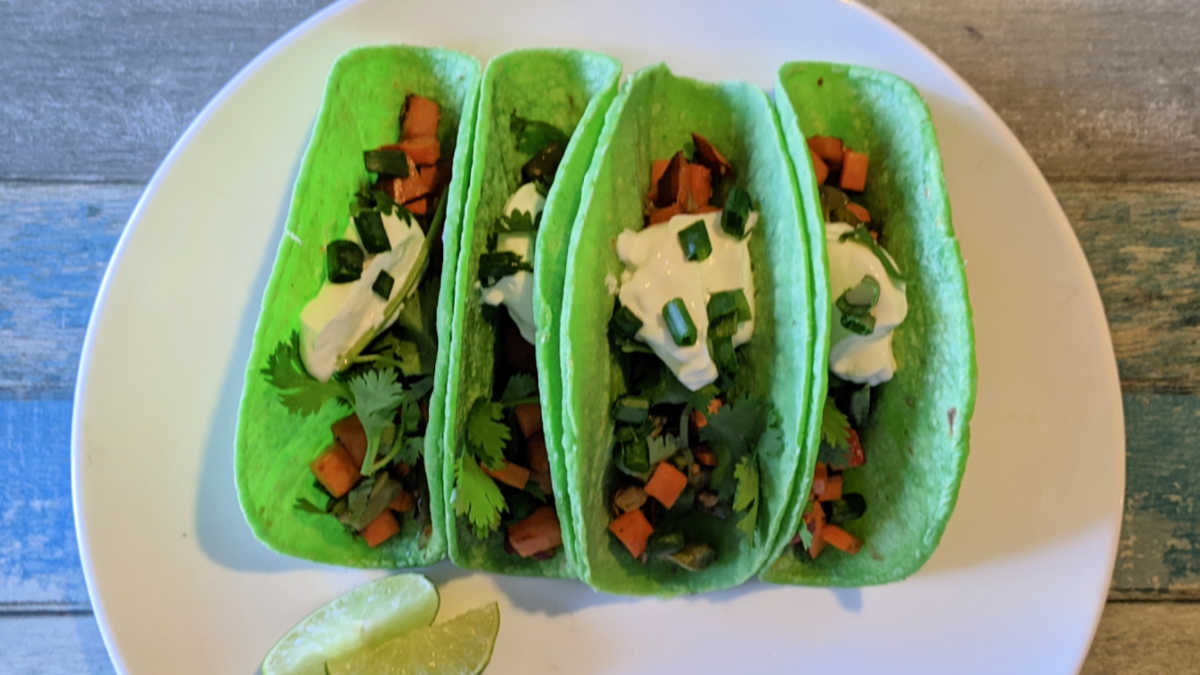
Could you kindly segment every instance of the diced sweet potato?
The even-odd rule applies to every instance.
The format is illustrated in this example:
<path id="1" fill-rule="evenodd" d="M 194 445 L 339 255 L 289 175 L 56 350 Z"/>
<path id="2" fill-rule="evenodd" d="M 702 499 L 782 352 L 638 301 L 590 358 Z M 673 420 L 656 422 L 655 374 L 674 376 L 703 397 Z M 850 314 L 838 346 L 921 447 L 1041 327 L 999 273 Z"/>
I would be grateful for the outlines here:
<path id="1" fill-rule="evenodd" d="M 732 172 L 732 167 L 725 157 L 704 137 L 696 133 L 691 133 L 696 152 L 695 155 L 696 161 L 709 169 L 713 176 L 721 178 Z"/>
<path id="2" fill-rule="evenodd" d="M 440 119 L 440 107 L 436 102 L 416 94 L 411 94 L 407 97 L 405 114 L 403 125 L 403 137 L 407 139 L 437 135 L 437 129 Z"/>
<path id="3" fill-rule="evenodd" d="M 638 558 L 644 553 L 648 539 L 653 533 L 653 528 L 640 509 L 636 509 L 623 514 L 611 522 L 608 529 L 620 540 L 634 558 Z"/>
<path id="4" fill-rule="evenodd" d="M 422 136 L 424 137 L 409 138 L 394 145 L 395 148 L 401 150 L 418 165 L 434 165 L 440 157 L 440 145 L 435 136 Z"/>
<path id="5" fill-rule="evenodd" d="M 843 489 L 843 476 L 840 474 L 830 474 L 825 479 L 823 489 L 815 495 L 818 501 L 833 501 L 841 498 Z"/>
<path id="6" fill-rule="evenodd" d="M 860 440 L 860 438 L 856 430 L 850 428 L 849 435 L 849 443 L 850 449 L 849 468 L 853 468 L 861 466 L 865 463 L 865 452 Z"/>
<path id="7" fill-rule="evenodd" d="M 653 204 L 660 208 L 668 206 L 679 201 L 680 189 L 683 182 L 683 169 L 687 162 L 681 152 L 676 152 L 669 161 L 666 168 L 657 183 Z"/>
<path id="8" fill-rule="evenodd" d="M 403 513 L 410 511 L 414 508 L 415 502 L 413 495 L 407 491 L 401 491 L 389 504 L 389 508 L 395 511 Z"/>
<path id="9" fill-rule="evenodd" d="M 351 414 L 331 424 L 331 431 L 336 441 L 344 447 L 354 461 L 355 465 L 360 467 L 365 456 L 367 441 L 364 428 L 356 414 Z"/>
<path id="10" fill-rule="evenodd" d="M 541 407 L 539 403 L 526 403 L 515 406 L 514 413 L 516 417 L 523 436 L 528 440 L 542 433 L 542 420 Z"/>
<path id="11" fill-rule="evenodd" d="M 523 490 L 530 476 L 530 470 L 526 468 L 511 462 L 506 462 L 504 466 L 498 470 L 494 470 L 483 464 L 483 471 L 495 479 L 519 490 Z"/>
<path id="12" fill-rule="evenodd" d="M 822 462 L 817 462 L 815 468 L 811 489 L 813 496 L 818 495 L 825 491 L 828 474 L 827 465 Z"/>
<path id="13" fill-rule="evenodd" d="M 550 471 L 547 449 L 545 443 L 544 436 L 540 434 L 531 438 L 527 442 L 527 448 L 530 467 L 535 473 L 540 472 L 546 472 Z"/>
<path id="14" fill-rule="evenodd" d="M 316 478 L 321 484 L 334 498 L 338 498 L 346 494 L 361 479 L 360 464 L 356 464 L 343 445 L 335 442 L 310 463 L 310 469 Z"/>
<path id="15" fill-rule="evenodd" d="M 707 467 L 713 467 L 717 466 L 717 461 L 715 453 L 707 446 L 700 446 L 692 452 L 698 464 Z"/>
<path id="16" fill-rule="evenodd" d="M 428 197 L 423 197 L 404 204 L 405 208 L 411 213 L 415 215 L 425 215 L 428 211 Z"/>
<path id="17" fill-rule="evenodd" d="M 817 184 L 819 185 L 823 185 L 827 179 L 829 174 L 829 169 L 825 162 L 814 152 L 810 148 L 810 154 Z"/>
<path id="18" fill-rule="evenodd" d="M 656 499 L 668 509 L 672 507 L 687 486 L 687 479 L 686 475 L 669 462 L 663 461 L 658 464 L 649 480 L 644 487 L 645 492 Z"/>
<path id="19" fill-rule="evenodd" d="M 668 206 L 660 208 L 656 208 L 652 209 L 649 215 L 649 225 L 653 225 L 666 222 L 676 215 L 682 214 L 682 208 L 678 203 L 673 203 Z"/>
<path id="20" fill-rule="evenodd" d="M 700 207 L 708 205 L 713 195 L 711 172 L 707 167 L 699 164 L 686 164 L 682 170 L 680 193 L 678 200 L 685 213 L 695 213 Z"/>
<path id="21" fill-rule="evenodd" d="M 552 477 L 549 471 L 534 471 L 530 476 L 529 480 L 537 485 L 548 496 L 554 494 Z"/>
<path id="22" fill-rule="evenodd" d="M 842 140 L 838 138 L 830 136 L 812 136 L 807 139 L 807 143 L 810 149 L 819 157 L 825 161 L 828 165 L 837 166 L 841 164 L 844 150 Z"/>
<path id="23" fill-rule="evenodd" d="M 361 534 L 369 547 L 375 548 L 400 531 L 400 525 L 390 510 L 385 510 L 362 530 Z"/>
<path id="24" fill-rule="evenodd" d="M 830 545 L 846 553 L 855 554 L 861 550 L 862 545 L 862 541 L 842 528 L 838 526 L 830 524 L 825 524 L 822 529 L 823 539 Z"/>
<path id="25" fill-rule="evenodd" d="M 862 223 L 870 223 L 870 216 L 869 212 L 865 207 L 853 202 L 848 202 L 845 208 L 856 216 Z"/>
<path id="26" fill-rule="evenodd" d="M 529 516 L 509 526 L 507 532 L 509 545 L 522 557 L 527 558 L 556 548 L 562 544 L 560 524 L 553 506 L 543 505 L 534 510 Z"/>
<path id="27" fill-rule="evenodd" d="M 658 159 L 652 161 L 652 167 L 650 183 L 649 197 L 652 203 L 657 199 L 658 188 L 658 184 L 662 177 L 671 159 Z"/>
<path id="28" fill-rule="evenodd" d="M 841 189 L 860 192 L 864 190 L 866 185 L 868 165 L 868 155 L 847 149 L 843 153 L 842 167 L 839 185 Z"/>

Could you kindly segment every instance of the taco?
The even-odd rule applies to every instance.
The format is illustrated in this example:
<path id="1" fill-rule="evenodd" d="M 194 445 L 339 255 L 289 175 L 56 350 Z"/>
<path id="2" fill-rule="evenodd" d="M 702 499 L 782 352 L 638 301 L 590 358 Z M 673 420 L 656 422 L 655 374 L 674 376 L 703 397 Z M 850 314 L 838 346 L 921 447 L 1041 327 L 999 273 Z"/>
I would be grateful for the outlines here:
<path id="1" fill-rule="evenodd" d="M 951 224 L 949 203 L 936 138 L 926 105 L 910 83 L 890 74 L 862 67 L 819 63 L 788 63 L 777 73 L 776 104 L 807 211 L 820 211 L 820 219 L 807 218 L 822 311 L 817 317 L 829 320 L 828 389 L 812 398 L 811 419 L 820 423 L 809 431 L 809 450 L 786 525 L 795 538 L 761 576 L 767 581 L 803 585 L 858 586 L 896 581 L 916 572 L 935 550 L 955 504 L 966 461 L 976 382 L 973 329 L 962 258 Z"/>
<path id="2" fill-rule="evenodd" d="M 245 378 L 236 443 L 236 482 L 243 513 L 258 539 L 277 552 L 322 562 L 361 567 L 400 567 L 430 564 L 446 556 L 439 444 L 443 407 L 428 402 L 443 399 L 446 355 L 437 345 L 448 333 L 453 273 L 480 68 L 473 57 L 443 49 L 389 46 L 354 49 L 337 60 L 329 76 L 322 105 L 296 181 L 284 232 L 263 301 Z"/>
<path id="3" fill-rule="evenodd" d="M 574 576 L 574 559 L 561 437 L 561 381 L 558 353 L 560 315 L 568 238 L 581 198 L 581 188 L 606 112 L 616 93 L 621 64 L 602 54 L 573 50 L 521 50 L 502 55 L 489 62 L 483 77 L 476 121 L 471 176 L 465 204 L 450 342 L 443 466 L 446 528 L 450 557 L 459 566 L 520 575 L 560 577 Z"/>
<path id="4" fill-rule="evenodd" d="M 611 593 L 669 595 L 700 592 L 737 585 L 758 571 L 785 535 L 781 528 L 802 454 L 801 431 L 806 428 L 814 334 L 809 257 L 800 203 L 775 114 L 763 90 L 741 82 L 711 84 L 673 75 L 663 64 L 638 71 L 626 84 L 610 109 L 588 176 L 568 255 L 561 344 L 567 477 L 581 577 L 597 589 Z"/>

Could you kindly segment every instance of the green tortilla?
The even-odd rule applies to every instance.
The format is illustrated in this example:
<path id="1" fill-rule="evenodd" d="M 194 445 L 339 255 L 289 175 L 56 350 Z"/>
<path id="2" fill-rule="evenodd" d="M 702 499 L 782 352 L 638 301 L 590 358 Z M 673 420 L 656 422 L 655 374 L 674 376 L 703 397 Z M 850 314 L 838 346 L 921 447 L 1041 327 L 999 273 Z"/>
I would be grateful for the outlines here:
<path id="1" fill-rule="evenodd" d="M 466 197 L 451 338 L 444 438 L 443 483 L 447 537 L 451 559 L 459 566 L 527 576 L 572 577 L 575 573 L 563 447 L 560 441 L 562 387 L 558 360 L 559 320 L 566 266 L 567 243 L 581 198 L 581 188 L 606 112 L 615 95 L 621 67 L 613 58 L 593 52 L 564 50 L 517 50 L 492 59 L 485 70 L 478 106 L 470 183 Z M 518 151 L 510 123 L 513 115 L 550 124 L 571 135 L 547 199 L 536 237 L 534 259 L 534 316 L 537 329 L 535 350 L 545 438 L 564 546 L 547 560 L 527 559 L 505 551 L 505 525 L 485 538 L 478 537 L 465 517 L 455 515 L 455 467 L 465 448 L 465 421 L 476 401 L 492 399 L 496 336 L 491 323 L 484 316 L 478 280 L 479 259 L 507 200 L 521 183 L 520 168 L 531 156 Z"/>
<path id="2" fill-rule="evenodd" d="M 839 136 L 849 147 L 868 153 L 870 159 L 865 204 L 873 219 L 883 223 L 885 245 L 907 279 L 908 316 L 894 333 L 893 349 L 899 367 L 894 378 L 876 389 L 871 417 L 861 433 L 867 464 L 846 472 L 844 492 L 861 492 L 868 502 L 865 516 L 844 526 L 864 542 L 863 550 L 853 556 L 829 547 L 815 560 L 791 546 L 761 574 L 764 580 L 779 583 L 828 586 L 857 586 L 886 583 L 902 579 L 917 571 L 936 549 L 956 501 L 968 451 L 969 427 L 975 400 L 976 375 L 973 328 L 962 258 L 951 223 L 949 202 L 934 128 L 924 101 L 910 83 L 890 74 L 862 67 L 819 63 L 786 63 L 779 71 L 775 95 L 788 146 L 809 210 L 819 203 L 806 138 L 813 135 Z M 788 521 L 789 532 L 798 530 L 819 444 L 811 442 Z M 828 295 L 828 272 L 824 256 L 815 259 L 816 277 Z M 809 221 L 813 239 L 824 237 L 822 221 Z M 824 394 L 814 397 L 810 414 L 820 415 Z"/>
<path id="3" fill-rule="evenodd" d="M 441 342 L 447 338 L 453 263 L 456 259 L 462 195 L 470 159 L 470 144 L 480 67 L 473 57 L 444 49 L 396 46 L 357 48 L 339 58 L 329 76 L 321 108 L 295 184 L 286 225 L 263 301 L 246 373 L 236 440 L 236 483 L 242 510 L 256 537 L 274 551 L 310 560 L 347 566 L 392 568 L 431 564 L 445 557 L 439 451 L 441 408 L 432 405 L 425 442 L 425 466 L 431 495 L 432 535 L 422 548 L 414 519 L 405 519 L 402 532 L 373 550 L 331 516 L 303 512 L 294 507 L 300 497 L 322 504 L 325 496 L 315 485 L 308 464 L 331 443 L 330 424 L 350 411 L 334 402 L 304 418 L 291 412 L 278 400 L 278 393 L 260 372 L 277 345 L 300 329 L 300 310 L 318 291 L 324 279 L 324 246 L 342 235 L 348 224 L 353 196 L 369 177 L 363 166 L 363 151 L 399 139 L 399 118 L 409 92 L 435 100 L 442 108 L 438 135 L 445 157 L 453 153 L 453 178 L 447 189 L 442 280 L 437 279 L 434 260 L 421 284 L 440 284 L 437 324 Z M 432 400 L 440 400 L 445 389 L 445 358 L 439 350 Z"/>
<path id="4" fill-rule="evenodd" d="M 610 109 L 584 187 L 584 198 L 571 240 L 564 297 L 562 355 L 564 394 L 563 435 L 581 577 L 598 590 L 612 593 L 667 596 L 736 586 L 751 577 L 781 545 L 784 518 L 802 454 L 811 390 L 814 325 L 809 247 L 800 202 L 776 115 L 764 91 L 741 82 L 710 84 L 672 75 L 665 65 L 640 70 L 626 84 Z M 668 157 L 690 140 L 693 131 L 706 137 L 726 156 L 757 204 L 761 219 L 750 235 L 755 282 L 755 333 L 747 349 L 748 361 L 736 377 L 774 407 L 782 437 L 779 456 L 759 456 L 761 488 L 757 529 L 752 539 L 738 531 L 732 519 L 709 519 L 691 531 L 717 548 L 717 559 L 703 571 L 687 572 L 666 561 L 636 561 L 608 530 L 610 489 L 616 472 L 612 458 L 613 432 L 609 406 L 625 389 L 608 342 L 608 327 L 622 267 L 613 244 L 620 231 L 641 229 L 652 159 Z"/>

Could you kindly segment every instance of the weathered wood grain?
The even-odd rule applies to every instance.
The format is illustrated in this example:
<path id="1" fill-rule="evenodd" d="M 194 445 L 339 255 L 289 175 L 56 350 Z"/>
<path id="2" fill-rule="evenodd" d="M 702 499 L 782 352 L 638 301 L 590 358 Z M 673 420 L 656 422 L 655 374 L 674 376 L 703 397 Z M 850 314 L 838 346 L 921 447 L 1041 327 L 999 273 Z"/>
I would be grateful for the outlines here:
<path id="1" fill-rule="evenodd" d="M 1053 188 L 1079 238 L 1099 288 L 1111 330 L 1124 392 L 1170 392 L 1196 395 L 1200 390 L 1200 183 L 1118 183 L 1052 182 Z M 1194 451 L 1200 450 L 1200 443 L 1194 435 L 1177 437 Z"/>
<path id="2" fill-rule="evenodd" d="M 10 615 L 0 615 L 0 672 L 12 675 L 106 675 L 114 672 L 102 642 L 96 621 L 90 612 Z"/>
<path id="3" fill-rule="evenodd" d="M 0 184 L 0 343 L 5 357 L 0 360 L 0 399 L 71 399 L 82 340 L 99 285 L 116 242 L 143 186 L 137 185 L 33 184 Z"/>
<path id="4" fill-rule="evenodd" d="M 1193 673 L 1197 671 L 1196 656 L 1200 643 L 1200 603 L 1182 603 L 1110 602 L 1106 607 L 1090 652 L 1081 671 L 1083 675 L 1158 675 L 1169 673 Z"/>
<path id="5" fill-rule="evenodd" d="M 1200 398 L 1194 395 L 1133 393 L 1124 395 L 1127 448 L 1127 468 L 1126 505 L 1110 597 L 1153 599 L 1200 599 L 1200 464 L 1197 460 L 1196 434 L 1200 429 Z"/>
<path id="6" fill-rule="evenodd" d="M 1200 32 L 1200 6 L 1190 0 L 1094 0 L 1023 0 L 1019 2 L 870 0 L 871 4 L 931 47 L 983 95 L 1013 128 L 1049 177 L 1077 179 L 1200 179 L 1200 95 L 1195 68 Z M 264 46 L 324 4 L 318 0 L 219 1 L 137 0 L 113 4 L 80 2 L 0 3 L 0 68 L 0 158 L 0 179 L 146 180 L 178 135 L 217 89 Z"/>
<path id="7" fill-rule="evenodd" d="M 0 179 L 67 180 L 130 180 L 144 183 L 183 130 L 220 87 L 267 45 L 327 3 L 323 0 L 122 0 L 98 3 L 79 0 L 43 2 L 0 1 L 0 140 Z"/>
<path id="8" fill-rule="evenodd" d="M 1200 84 L 1197 67 L 1200 50 L 1200 4 L 1192 0 L 1011 0 L 1003 3 L 990 0 L 866 0 L 928 46 L 969 82 L 1012 128 L 1044 173 L 1052 179 L 1087 180 L 1197 180 L 1200 176 Z"/>

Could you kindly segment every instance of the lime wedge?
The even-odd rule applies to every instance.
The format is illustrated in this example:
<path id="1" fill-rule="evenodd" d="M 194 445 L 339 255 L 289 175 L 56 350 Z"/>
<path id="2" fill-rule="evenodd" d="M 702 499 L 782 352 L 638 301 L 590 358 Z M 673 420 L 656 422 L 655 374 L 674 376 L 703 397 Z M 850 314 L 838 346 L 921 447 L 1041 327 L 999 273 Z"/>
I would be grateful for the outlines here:
<path id="1" fill-rule="evenodd" d="M 435 586 L 423 576 L 416 574 L 397 574 L 366 583 L 324 605 L 303 619 L 277 642 L 267 655 L 262 665 L 262 675 L 324 675 L 326 659 L 347 655 L 379 645 L 396 636 L 416 628 L 429 626 L 438 612 L 439 600 Z"/>
<path id="2" fill-rule="evenodd" d="M 328 675 L 414 675 L 418 674 L 463 675 L 481 673 L 490 660 L 500 623 L 498 604 L 494 602 L 466 612 L 446 622 L 413 630 L 371 649 L 363 650 L 343 658 L 331 660 L 326 664 Z"/>

